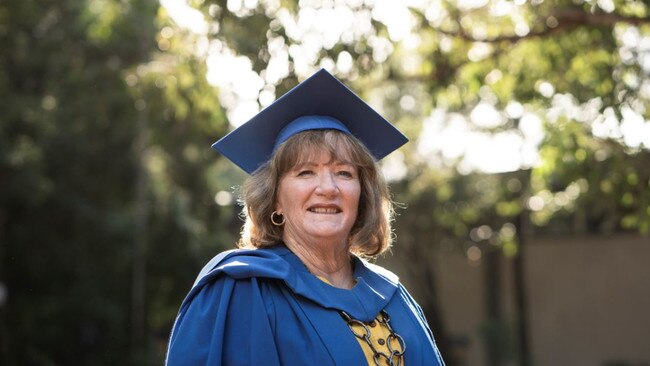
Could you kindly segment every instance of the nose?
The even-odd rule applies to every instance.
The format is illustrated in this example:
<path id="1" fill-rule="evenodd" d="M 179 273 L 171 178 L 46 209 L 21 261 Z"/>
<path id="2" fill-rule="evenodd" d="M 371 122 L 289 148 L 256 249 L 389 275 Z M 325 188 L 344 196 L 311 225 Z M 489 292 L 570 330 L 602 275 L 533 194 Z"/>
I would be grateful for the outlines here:
<path id="1" fill-rule="evenodd" d="M 322 174 L 320 174 L 317 189 L 317 193 L 324 195 L 332 195 L 337 193 L 339 189 L 333 173 L 331 172 L 325 172 Z"/>

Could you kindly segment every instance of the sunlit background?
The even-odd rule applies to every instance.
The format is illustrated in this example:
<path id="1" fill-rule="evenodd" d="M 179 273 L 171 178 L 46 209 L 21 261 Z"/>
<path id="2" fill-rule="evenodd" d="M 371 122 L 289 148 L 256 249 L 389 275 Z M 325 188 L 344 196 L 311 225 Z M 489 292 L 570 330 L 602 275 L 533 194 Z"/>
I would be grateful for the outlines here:
<path id="1" fill-rule="evenodd" d="M 230 124 L 236 128 L 276 99 L 275 85 L 292 72 L 302 81 L 321 67 L 354 80 L 353 57 L 346 51 L 339 52 L 336 59 L 318 57 L 322 49 L 331 49 L 339 43 L 350 43 L 361 38 L 368 39 L 374 63 L 382 63 L 394 52 L 393 44 L 398 42 L 405 52 L 399 58 L 405 71 L 418 72 L 421 61 L 417 51 L 423 41 L 410 9 L 418 9 L 431 24 L 441 24 L 448 15 L 440 1 L 421 0 L 405 1 L 378 0 L 322 1 L 300 1 L 300 11 L 294 15 L 282 8 L 280 1 L 258 1 L 228 0 L 227 11 L 244 18 L 262 6 L 274 19 L 270 26 L 284 29 L 293 42 L 289 46 L 282 37 L 270 38 L 267 45 L 270 56 L 263 74 L 255 72 L 250 59 L 235 52 L 220 40 L 211 41 L 208 36 L 210 25 L 203 14 L 183 0 L 161 0 L 161 4 L 178 26 L 196 33 L 199 37 L 195 52 L 207 55 L 207 80 L 220 90 L 220 102 L 226 109 Z M 610 108 L 601 113 L 602 99 L 596 95 L 584 103 L 579 103 L 569 94 L 556 92 L 552 83 L 540 79 L 535 89 L 542 97 L 550 99 L 550 107 L 542 118 L 514 99 L 501 110 L 488 86 L 481 94 L 481 100 L 466 115 L 448 111 L 444 102 L 437 104 L 424 121 L 422 132 L 417 136 L 418 154 L 434 166 L 455 164 L 459 159 L 458 170 L 464 173 L 475 171 L 494 173 L 514 171 L 534 167 L 539 161 L 538 147 L 544 136 L 541 118 L 552 120 L 566 115 L 589 125 L 595 137 L 621 139 L 628 147 L 650 146 L 650 125 L 643 117 L 644 108 L 624 107 L 619 118 Z M 525 37 L 530 31 L 522 7 L 527 1 L 469 1 L 457 1 L 458 10 L 469 10 L 487 7 L 486 16 L 500 17 L 509 16 L 513 21 L 515 35 Z M 642 34 L 635 28 L 629 28 L 615 33 L 620 46 L 619 52 L 624 61 L 638 63 L 646 76 L 650 71 L 650 37 Z M 475 42 L 466 55 L 471 62 L 478 62 L 492 55 L 493 50 L 489 43 Z M 387 176 L 399 179 L 404 171 L 403 162 L 393 159 L 386 167 Z M 520 119 L 518 129 L 486 134 L 482 129 L 493 129 L 504 125 L 508 119 Z M 638 85 L 641 96 L 650 98 L 650 82 L 632 77 L 627 83 Z M 400 108 L 411 110 L 416 107 L 416 96 L 405 94 L 399 97 Z M 501 70 L 495 69 L 485 77 L 486 84 L 493 84 L 503 77 Z M 472 28 L 472 36 L 480 40 L 488 35 L 480 24 Z M 387 29 L 387 35 L 377 36 L 371 21 L 381 22 Z M 608 12 L 615 11 L 614 1 L 598 1 L 597 6 Z M 440 46 L 443 51 L 451 52 L 451 39 L 441 39 Z M 209 13 L 224 11 L 217 4 L 208 8 Z M 369 7 L 363 11 L 354 11 L 362 5 Z"/>

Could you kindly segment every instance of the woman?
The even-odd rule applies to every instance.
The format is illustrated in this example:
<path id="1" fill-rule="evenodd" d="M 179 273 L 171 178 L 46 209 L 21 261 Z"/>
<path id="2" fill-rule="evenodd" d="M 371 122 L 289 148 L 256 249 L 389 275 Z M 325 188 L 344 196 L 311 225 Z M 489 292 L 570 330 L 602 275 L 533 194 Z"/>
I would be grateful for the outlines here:
<path id="1" fill-rule="evenodd" d="M 247 248 L 221 253 L 204 268 L 182 306 L 172 332 L 167 358 L 167 365 L 441 365 L 442 360 L 420 308 L 392 273 L 359 258 L 376 256 L 388 249 L 391 239 L 390 221 L 391 207 L 388 191 L 375 162 L 406 142 L 406 138 L 329 73 L 321 70 L 278 100 L 255 117 L 216 143 L 214 147 L 250 174 L 243 188 L 246 218 L 240 247 Z"/>

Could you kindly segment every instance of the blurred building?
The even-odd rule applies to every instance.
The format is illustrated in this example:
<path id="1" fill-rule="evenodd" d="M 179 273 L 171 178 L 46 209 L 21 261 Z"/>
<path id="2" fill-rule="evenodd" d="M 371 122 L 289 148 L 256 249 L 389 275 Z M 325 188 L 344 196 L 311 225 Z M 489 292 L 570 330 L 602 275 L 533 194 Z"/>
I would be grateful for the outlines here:
<path id="1" fill-rule="evenodd" d="M 614 234 L 601 236 L 549 237 L 529 238 L 523 253 L 523 279 L 526 308 L 528 347 L 533 365 L 637 366 L 650 364 L 650 238 L 631 234 Z M 490 365 L 489 354 L 499 353 L 500 365 L 518 365 L 519 340 L 512 260 L 499 255 L 496 260 L 498 268 L 488 268 L 484 259 L 471 261 L 461 251 L 439 251 L 436 264 L 438 276 L 437 284 L 441 309 L 447 332 L 452 341 L 452 350 L 462 365 Z M 499 319 L 491 319 L 488 310 L 490 301 L 498 303 L 500 314 Z M 495 276 L 499 278 L 495 288 L 487 289 L 490 279 L 486 276 Z M 496 287 L 498 299 L 489 299 L 494 293 Z M 486 349 L 488 344 L 497 349 Z"/>

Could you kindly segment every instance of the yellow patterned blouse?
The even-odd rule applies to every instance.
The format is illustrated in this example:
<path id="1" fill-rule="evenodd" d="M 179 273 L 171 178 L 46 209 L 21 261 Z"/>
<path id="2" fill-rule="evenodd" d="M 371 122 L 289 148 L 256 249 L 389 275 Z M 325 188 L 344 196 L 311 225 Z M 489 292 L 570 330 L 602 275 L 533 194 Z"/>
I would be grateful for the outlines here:
<path id="1" fill-rule="evenodd" d="M 375 357 L 375 353 L 363 336 L 368 333 L 370 342 L 377 351 L 389 356 L 391 353 L 391 349 L 396 351 L 402 354 L 402 348 L 397 338 L 393 337 L 388 337 L 391 333 L 383 319 L 383 315 L 381 312 L 371 323 L 362 323 L 356 320 L 348 323 L 356 336 L 355 338 L 358 342 L 363 351 L 369 366 L 379 365 L 384 366 L 389 366 L 387 357 L 383 356 Z M 316 276 L 323 281 L 331 285 L 324 277 Z M 398 364 L 397 355 L 393 360 L 394 364 Z M 404 366 L 403 360 L 400 365 Z M 388 343 L 388 342 L 390 342 L 390 349 Z"/>

